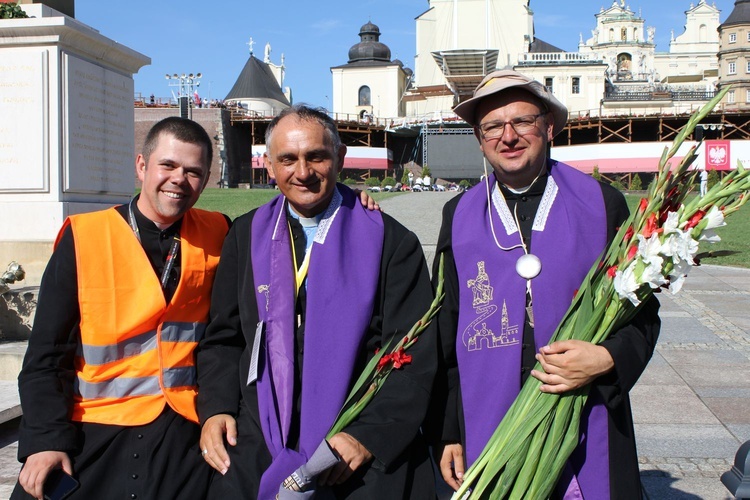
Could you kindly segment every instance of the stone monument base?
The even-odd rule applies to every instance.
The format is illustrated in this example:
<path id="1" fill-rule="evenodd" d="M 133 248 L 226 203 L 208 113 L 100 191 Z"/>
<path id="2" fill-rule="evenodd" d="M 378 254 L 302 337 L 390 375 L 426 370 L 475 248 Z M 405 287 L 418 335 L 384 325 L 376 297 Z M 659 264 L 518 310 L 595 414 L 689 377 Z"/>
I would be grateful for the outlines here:
<path id="1" fill-rule="evenodd" d="M 54 241 L 0 241 L 0 271 L 4 272 L 10 262 L 15 261 L 19 263 L 26 272 L 26 278 L 19 284 L 30 286 L 38 286 L 49 259 L 52 253 Z"/>
<path id="2" fill-rule="evenodd" d="M 4 271 L 8 264 L 12 261 L 19 262 L 26 272 L 26 277 L 22 284 L 34 286 L 39 285 L 43 272 L 52 253 L 54 240 L 66 217 L 73 214 L 102 210 L 117 204 L 129 202 L 126 197 L 116 203 L 48 202 L 29 203 L 17 202 L 0 203 L 0 212 L 8 215 L 9 219 L 14 221 L 16 228 L 13 232 L 0 230 L 0 271 Z"/>

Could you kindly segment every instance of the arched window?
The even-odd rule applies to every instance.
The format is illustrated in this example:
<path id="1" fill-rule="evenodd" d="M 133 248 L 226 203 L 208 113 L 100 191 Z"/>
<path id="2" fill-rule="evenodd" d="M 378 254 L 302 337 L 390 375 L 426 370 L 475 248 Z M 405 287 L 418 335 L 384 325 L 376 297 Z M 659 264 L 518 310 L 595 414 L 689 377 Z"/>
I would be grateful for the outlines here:
<path id="1" fill-rule="evenodd" d="M 637 28 L 633 28 L 633 37 L 632 37 L 634 41 L 638 41 L 638 33 Z"/>
<path id="2" fill-rule="evenodd" d="M 707 26 L 703 24 L 702 24 L 699 29 L 699 41 L 702 43 L 707 41 Z"/>
<path id="3" fill-rule="evenodd" d="M 358 106 L 369 106 L 371 103 L 371 92 L 369 86 L 363 86 L 359 88 L 358 97 Z"/>
<path id="4" fill-rule="evenodd" d="M 610 28 L 609 33 L 609 42 L 614 42 L 614 29 L 612 28 Z"/>
<path id="5" fill-rule="evenodd" d="M 632 56 L 627 53 L 620 53 L 617 57 L 617 69 L 618 73 L 629 72 L 631 71 L 632 60 Z"/>

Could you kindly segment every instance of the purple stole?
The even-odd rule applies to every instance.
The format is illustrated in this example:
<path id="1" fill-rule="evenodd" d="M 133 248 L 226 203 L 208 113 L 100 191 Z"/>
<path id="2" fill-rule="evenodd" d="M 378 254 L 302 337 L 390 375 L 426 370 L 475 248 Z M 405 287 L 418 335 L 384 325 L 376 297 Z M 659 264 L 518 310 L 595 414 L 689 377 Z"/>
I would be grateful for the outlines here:
<path id="1" fill-rule="evenodd" d="M 465 426 L 466 458 L 469 465 L 475 461 L 518 394 L 521 384 L 520 372 L 525 311 L 526 281 L 515 272 L 515 262 L 525 253 L 520 247 L 510 251 L 499 250 L 494 240 L 488 217 L 487 181 L 491 190 L 498 189 L 494 175 L 466 193 L 458 203 L 452 225 L 454 253 L 459 285 L 459 314 L 456 344 Z M 600 186 L 595 180 L 562 163 L 548 161 L 548 185 L 535 218 L 530 251 L 542 261 L 542 273 L 531 281 L 535 322 L 534 335 L 537 346 L 547 345 L 585 276 L 606 246 L 607 229 L 605 208 Z M 568 483 L 575 476 L 586 498 L 607 499 L 609 495 L 607 411 L 591 397 L 583 413 L 581 425 L 581 442 L 568 463 Z M 510 211 L 505 213 L 502 219 L 492 202 L 489 207 L 497 240 L 505 248 L 520 245 L 520 236 Z M 557 487 L 568 488 L 565 476 Z M 577 498 L 566 493 L 566 498 Z"/>
<path id="2" fill-rule="evenodd" d="M 352 380 L 358 375 L 353 372 L 370 323 L 379 277 L 384 228 L 381 214 L 364 209 L 350 189 L 339 184 L 332 203 L 320 223 L 312 248 L 307 280 L 307 294 L 301 400 L 299 451 L 287 448 L 286 444 L 293 411 L 295 305 L 295 282 L 289 230 L 286 217 L 285 197 L 279 196 L 257 210 L 252 221 L 251 255 L 259 316 L 266 326 L 260 354 L 257 385 L 259 411 L 262 430 L 273 461 L 262 477 L 258 499 L 275 498 L 282 481 L 308 460 L 325 437 L 344 403 Z M 341 199 L 341 205 L 336 209 L 336 198 Z"/>

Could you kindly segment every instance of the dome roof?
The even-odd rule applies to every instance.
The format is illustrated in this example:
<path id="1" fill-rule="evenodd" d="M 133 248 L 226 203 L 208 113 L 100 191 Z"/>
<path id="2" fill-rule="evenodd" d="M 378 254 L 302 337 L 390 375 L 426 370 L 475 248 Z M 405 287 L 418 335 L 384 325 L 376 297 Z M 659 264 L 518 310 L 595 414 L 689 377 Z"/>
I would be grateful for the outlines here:
<path id="1" fill-rule="evenodd" d="M 364 61 L 381 61 L 390 62 L 391 52 L 388 46 L 379 41 L 380 31 L 378 26 L 369 21 L 361 27 L 359 34 L 361 41 L 350 48 L 349 53 L 349 63 Z"/>
<path id="2" fill-rule="evenodd" d="M 750 23 L 750 0 L 736 0 L 734 9 L 733 10 L 725 21 L 721 24 L 721 28 L 737 24 L 745 24 Z"/>
<path id="3" fill-rule="evenodd" d="M 380 33 L 379 27 L 371 22 L 372 21 L 368 21 L 367 23 L 363 25 L 360 29 L 360 36 L 364 33 L 375 34 L 379 35 Z"/>

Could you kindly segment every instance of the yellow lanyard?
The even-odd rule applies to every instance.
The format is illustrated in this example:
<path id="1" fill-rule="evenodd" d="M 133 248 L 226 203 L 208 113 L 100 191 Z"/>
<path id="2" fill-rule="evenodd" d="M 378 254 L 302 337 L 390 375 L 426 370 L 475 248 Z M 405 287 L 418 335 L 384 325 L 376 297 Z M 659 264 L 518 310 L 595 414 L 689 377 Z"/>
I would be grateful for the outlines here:
<path id="1" fill-rule="evenodd" d="M 307 275 L 309 266 L 310 258 L 312 251 L 312 245 L 305 255 L 299 269 L 296 270 L 296 279 L 295 302 L 299 295 L 299 291 L 301 288 Z M 291 229 L 289 225 L 290 239 L 293 257 L 293 264 L 296 269 L 296 261 L 297 263 L 295 247 L 293 241 L 293 237 Z"/>

